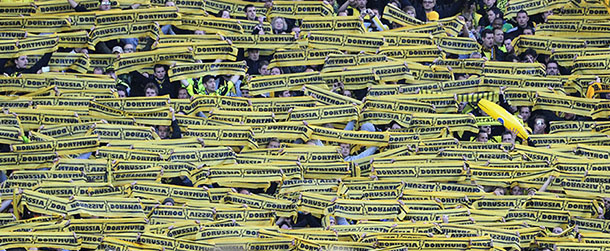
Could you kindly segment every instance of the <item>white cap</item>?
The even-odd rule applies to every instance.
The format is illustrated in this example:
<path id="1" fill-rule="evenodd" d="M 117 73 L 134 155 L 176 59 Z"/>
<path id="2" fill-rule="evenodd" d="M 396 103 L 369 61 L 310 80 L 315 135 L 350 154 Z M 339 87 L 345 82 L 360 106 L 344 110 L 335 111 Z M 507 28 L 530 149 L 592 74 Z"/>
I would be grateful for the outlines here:
<path id="1" fill-rule="evenodd" d="M 123 49 L 119 46 L 115 46 L 114 48 L 113 46 L 112 53 L 117 53 L 115 52 L 122 53 L 123 53 Z"/>

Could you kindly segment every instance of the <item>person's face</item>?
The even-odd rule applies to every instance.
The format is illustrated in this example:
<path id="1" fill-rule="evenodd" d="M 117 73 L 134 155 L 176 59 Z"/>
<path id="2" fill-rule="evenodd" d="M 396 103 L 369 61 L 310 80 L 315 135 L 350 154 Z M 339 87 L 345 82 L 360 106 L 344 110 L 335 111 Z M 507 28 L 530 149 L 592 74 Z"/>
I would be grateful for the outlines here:
<path id="1" fill-rule="evenodd" d="M 510 39 L 505 39 L 504 42 L 505 47 L 507 51 L 508 52 L 512 52 L 514 48 L 512 45 L 512 40 Z"/>
<path id="2" fill-rule="evenodd" d="M 491 126 L 487 125 L 483 126 L 482 126 L 479 128 L 481 132 L 484 132 L 490 134 L 491 132 Z"/>
<path id="3" fill-rule="evenodd" d="M 93 74 L 97 74 L 99 75 L 103 74 L 103 70 L 100 68 L 95 68 L 93 72 Z"/>
<path id="4" fill-rule="evenodd" d="M 246 9 L 246 15 L 247 19 L 252 21 L 256 20 L 256 11 L 255 7 L 250 7 Z"/>
<path id="5" fill-rule="evenodd" d="M 205 31 L 201 30 L 197 30 L 193 33 L 196 35 L 205 35 Z"/>
<path id="6" fill-rule="evenodd" d="M 534 189 L 528 189 L 528 196 L 534 196 L 536 194 L 536 190 Z"/>
<path id="7" fill-rule="evenodd" d="M 473 29 L 473 23 L 471 18 L 467 18 L 469 19 L 466 19 L 466 27 L 471 30 Z"/>
<path id="8" fill-rule="evenodd" d="M 348 90 L 344 90 L 343 93 L 344 96 L 352 98 L 352 92 Z"/>
<path id="9" fill-rule="evenodd" d="M 523 35 L 534 35 L 533 30 L 531 29 L 526 29 L 523 31 Z"/>
<path id="10" fill-rule="evenodd" d="M 249 98 L 253 96 L 250 96 L 249 91 L 248 89 L 243 89 L 241 90 L 242 94 L 242 97 Z"/>
<path id="11" fill-rule="evenodd" d="M 497 18 L 493 21 L 492 26 L 495 29 L 501 29 L 503 27 L 503 23 L 502 19 L 499 19 Z"/>
<path id="12" fill-rule="evenodd" d="M 435 4 L 435 0 L 423 0 L 423 6 L 425 10 L 432 10 L 434 8 Z"/>
<path id="13" fill-rule="evenodd" d="M 553 10 L 548 10 L 550 11 L 543 12 L 543 16 L 544 20 L 547 20 L 548 17 L 552 15 L 553 15 Z"/>
<path id="14" fill-rule="evenodd" d="M 521 187 L 517 186 L 515 186 L 511 188 L 511 194 L 514 195 L 523 195 L 523 189 L 522 191 Z"/>
<path id="15" fill-rule="evenodd" d="M 521 117 L 524 121 L 528 120 L 531 114 L 531 112 L 529 108 L 530 107 L 521 107 L 520 110 L 519 115 L 521 115 Z"/>
<path id="16" fill-rule="evenodd" d="M 161 125 L 159 126 L 158 127 L 158 134 L 161 139 L 167 139 L 169 136 L 169 128 L 170 127 Z"/>
<path id="17" fill-rule="evenodd" d="M 393 125 L 392 123 L 391 129 L 401 129 L 402 128 L 398 123 L 394 123 Z"/>
<path id="18" fill-rule="evenodd" d="M 271 69 L 270 74 L 271 75 L 280 75 L 281 73 L 280 69 L 276 67 L 275 67 Z"/>
<path id="19" fill-rule="evenodd" d="M 248 53 L 248 58 L 253 61 L 255 61 L 259 60 L 259 56 L 260 56 L 259 50 L 249 50 Z"/>
<path id="20" fill-rule="evenodd" d="M 513 138 L 511 134 L 504 134 L 502 137 L 502 143 L 514 143 L 514 142 Z"/>
<path id="21" fill-rule="evenodd" d="M 558 66 L 556 63 L 553 62 L 548 64 L 547 65 L 546 71 L 547 75 L 559 75 L 559 71 Z"/>
<path id="22" fill-rule="evenodd" d="M 280 142 L 278 141 L 272 141 L 268 144 L 267 148 L 271 148 L 275 149 L 276 148 L 280 148 Z"/>
<path id="23" fill-rule="evenodd" d="M 283 19 L 281 18 L 277 18 L 273 20 L 273 28 L 274 30 L 278 30 L 280 31 L 284 30 Z"/>
<path id="24" fill-rule="evenodd" d="M 119 98 L 125 98 L 126 96 L 126 94 L 124 90 L 121 90 L 117 91 L 117 94 Z"/>
<path id="25" fill-rule="evenodd" d="M 261 65 L 259 69 L 259 74 L 264 75 L 268 75 L 270 74 L 268 69 L 268 65 Z"/>
<path id="26" fill-rule="evenodd" d="M 367 0 L 357 0 L 356 3 L 356 7 L 361 9 L 366 8 L 367 2 Z"/>
<path id="27" fill-rule="evenodd" d="M 153 97 L 157 96 L 157 92 L 153 89 L 151 88 L 147 88 L 145 91 L 145 96 L 148 97 Z"/>
<path id="28" fill-rule="evenodd" d="M 554 229 L 553 227 L 552 233 L 555 234 L 561 234 L 563 231 L 564 230 L 560 227 L 555 227 Z"/>
<path id="29" fill-rule="evenodd" d="M 174 7 L 175 5 L 175 3 L 171 1 L 167 1 L 165 4 L 166 7 Z"/>
<path id="30" fill-rule="evenodd" d="M 168 201 L 167 203 L 166 201 L 164 205 L 169 206 L 174 206 L 174 204 L 172 202 Z"/>
<path id="31" fill-rule="evenodd" d="M 485 143 L 488 142 L 488 134 L 483 132 L 480 132 L 477 137 L 476 141 L 481 143 Z"/>
<path id="32" fill-rule="evenodd" d="M 105 2 L 100 3 L 99 8 L 100 11 L 107 11 L 111 9 L 111 5 L 110 2 L 103 1 Z M 106 3 L 108 4 L 105 4 Z"/>
<path id="33" fill-rule="evenodd" d="M 131 53 L 135 52 L 135 48 L 134 48 L 133 44 L 126 44 L 123 48 L 124 53 Z"/>
<path id="34" fill-rule="evenodd" d="M 494 42 L 498 45 L 502 45 L 502 44 L 504 41 L 504 32 L 502 30 L 496 29 L 498 30 L 494 30 Z"/>
<path id="35" fill-rule="evenodd" d="M 410 9 L 409 10 L 408 9 L 406 13 L 409 17 L 410 16 L 414 18 L 416 18 L 416 14 L 415 11 L 414 11 Z"/>
<path id="36" fill-rule="evenodd" d="M 517 23 L 519 27 L 524 28 L 527 26 L 527 22 L 529 21 L 529 18 L 527 14 L 523 13 L 518 13 L 516 19 Z"/>
<path id="37" fill-rule="evenodd" d="M 26 67 L 28 63 L 28 57 L 26 56 L 20 56 L 14 61 L 16 66 L 16 67 L 20 69 L 22 68 L 26 68 Z"/>
<path id="38" fill-rule="evenodd" d="M 546 127 L 545 120 L 541 118 L 539 118 L 535 120 L 534 124 L 534 128 L 533 133 L 536 134 L 544 134 Z"/>
<path id="39" fill-rule="evenodd" d="M 189 95 L 186 89 L 182 88 L 180 90 L 179 88 L 178 94 L 178 98 L 181 99 L 188 99 L 189 97 Z"/>
<path id="40" fill-rule="evenodd" d="M 492 23 L 497 17 L 494 11 L 490 10 L 487 11 L 487 16 L 490 23 Z"/>
<path id="41" fill-rule="evenodd" d="M 490 33 L 487 33 L 484 38 L 483 40 L 483 44 L 485 48 L 492 48 L 494 44 L 494 35 Z"/>
<path id="42" fill-rule="evenodd" d="M 74 48 L 74 52 L 79 53 L 83 53 L 87 54 L 89 52 L 84 48 Z M 85 51 L 85 52 L 82 51 L 86 50 Z"/>
<path id="43" fill-rule="evenodd" d="M 289 90 L 286 90 L 282 92 L 280 96 L 281 97 L 290 97 L 292 96 Z"/>
<path id="44" fill-rule="evenodd" d="M 341 143 L 340 146 L 340 153 L 344 158 L 350 155 L 351 145 L 346 143 Z"/>
<path id="45" fill-rule="evenodd" d="M 154 69 L 154 76 L 157 80 L 161 80 L 165 78 L 166 74 L 165 68 L 163 67 L 159 67 Z"/>
<path id="46" fill-rule="evenodd" d="M 505 195 L 505 193 L 504 189 L 503 189 L 499 187 L 497 187 L 494 191 L 493 193 L 496 195 L 500 196 Z"/>
<path id="47" fill-rule="evenodd" d="M 227 11 L 223 11 L 221 15 L 221 18 L 230 19 L 230 13 Z"/>
<path id="48" fill-rule="evenodd" d="M 487 7 L 491 7 L 495 4 L 496 0 L 483 0 L 483 2 Z"/>
<path id="49" fill-rule="evenodd" d="M 216 90 L 216 83 L 214 78 L 210 78 L 209 80 L 204 83 L 205 88 L 208 92 L 209 93 L 215 92 Z"/>

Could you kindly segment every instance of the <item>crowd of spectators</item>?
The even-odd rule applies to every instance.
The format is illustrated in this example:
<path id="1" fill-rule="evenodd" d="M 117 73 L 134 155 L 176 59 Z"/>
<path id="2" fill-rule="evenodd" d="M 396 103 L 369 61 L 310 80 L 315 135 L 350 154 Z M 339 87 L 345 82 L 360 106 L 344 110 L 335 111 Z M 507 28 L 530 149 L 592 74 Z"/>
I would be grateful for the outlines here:
<path id="1" fill-rule="evenodd" d="M 569 75 L 572 69 L 562 66 L 549 55 L 539 54 L 532 48 L 517 54 L 512 42 L 520 36 L 536 34 L 536 28 L 547 21 L 554 12 L 550 10 L 542 13 L 530 14 L 522 10 L 513 18 L 506 18 L 502 10 L 507 3 L 492 0 L 324 0 L 332 7 L 337 16 L 358 16 L 362 18 L 368 32 L 374 32 L 400 26 L 383 18 L 382 14 L 386 5 L 393 5 L 421 22 L 430 22 L 445 18 L 456 16 L 465 23 L 458 36 L 476 40 L 481 46 L 481 50 L 468 55 L 445 54 L 446 58 L 459 59 L 482 58 L 488 61 L 498 61 L 510 63 L 539 63 L 545 66 L 546 76 Z M 171 65 L 156 64 L 149 73 L 137 70 L 123 74 L 116 74 L 112 67 L 90 69 L 92 74 L 107 74 L 117 81 L 117 94 L 119 98 L 138 97 L 151 97 L 167 95 L 173 99 L 190 99 L 197 95 L 229 96 L 251 98 L 290 97 L 305 95 L 303 91 L 282 91 L 250 96 L 247 83 L 251 77 L 317 71 L 322 71 L 323 65 L 294 66 L 290 67 L 269 67 L 274 52 L 253 47 L 239 50 L 237 61 L 245 61 L 248 67 L 247 76 L 217 76 L 207 75 L 180 81 L 171 81 L 168 75 Z M 544 110 L 534 110 L 529 106 L 511 106 L 500 88 L 500 105 L 518 117 L 532 134 L 548 134 L 551 121 L 594 121 L 590 118 L 573 114 Z M 94 54 L 115 54 L 119 57 L 134 52 L 152 50 L 157 42 L 153 39 L 132 37 L 112 40 L 98 43 L 93 51 L 87 48 L 60 48 L 59 52 Z M 271 24 L 271 34 L 293 34 L 299 38 L 301 32 L 298 19 L 276 17 L 269 20 L 257 12 L 255 5 L 248 5 L 244 7 L 245 20 L 260 22 L 250 34 L 267 34 L 263 24 Z M 487 125 L 479 127 L 478 133 L 453 133 L 454 137 L 461 141 L 490 142 L 516 144 L 529 144 L 501 126 Z M 53 53 L 46 53 L 35 64 L 29 64 L 27 56 L 0 59 L 0 72 L 8 76 L 16 76 L 27 73 L 43 73 Z M 299 212 L 297 219 L 280 218 L 275 221 L 280 228 L 321 227 L 321 220 L 306 212 Z M 499 195 L 522 195 L 545 191 L 555 177 L 551 176 L 543 188 L 537 189 L 516 186 L 506 187 L 484 187 L 487 191 Z M 364 147 L 358 152 L 352 153 L 353 144 L 339 144 L 341 154 L 345 161 L 354 161 L 380 152 L 377 147 Z M 172 125 L 156 127 L 157 133 L 163 139 L 181 139 L 180 127 L 176 123 L 175 114 L 185 111 L 172 111 Z M 362 101 L 367 95 L 367 89 L 356 90 L 346 89 L 343 83 L 335 83 L 330 89 L 337 94 Z M 167 35 L 207 34 L 202 30 L 190 30 L 172 25 L 163 25 L 162 32 Z M 366 123 L 359 126 L 360 130 L 372 132 L 401 129 L 400 124 L 394 123 L 382 126 Z M 474 103 L 462 102 L 458 113 L 486 116 Z M 235 188 L 237 192 L 245 194 L 275 194 L 278 184 L 273 184 L 268 190 Z M 77 13 L 88 11 L 77 0 L 67 0 Z M 222 10 L 217 13 L 207 13 L 218 18 L 234 18 L 229 10 Z M 114 8 L 109 0 L 100 0 L 99 11 L 108 11 Z M 187 179 L 171 179 L 171 184 L 192 186 L 192 182 Z M 274 138 L 268 143 L 267 148 L 279 148 L 284 141 Z M 336 224 L 354 224 L 358 222 L 338 217 L 332 221 Z M 306 142 L 290 142 L 320 146 L 332 143 L 313 140 Z M 478 76 L 454 73 L 454 79 L 466 79 Z M 351 121 L 345 127 L 336 129 L 356 130 L 356 121 Z M 167 0 L 165 6 L 175 6 L 174 2 Z M 128 9 L 138 9 L 140 4 L 134 4 Z M 170 197 L 163 204 L 174 204 Z M 217 59 L 197 62 L 222 62 Z M 607 219 L 610 214 L 606 213 L 601 216 Z M 326 124 L 327 127 L 335 128 L 334 124 Z M 403 79 L 396 84 L 406 84 Z M 380 17 L 377 23 L 372 17 Z M 197 116 L 207 116 L 200 112 Z"/>

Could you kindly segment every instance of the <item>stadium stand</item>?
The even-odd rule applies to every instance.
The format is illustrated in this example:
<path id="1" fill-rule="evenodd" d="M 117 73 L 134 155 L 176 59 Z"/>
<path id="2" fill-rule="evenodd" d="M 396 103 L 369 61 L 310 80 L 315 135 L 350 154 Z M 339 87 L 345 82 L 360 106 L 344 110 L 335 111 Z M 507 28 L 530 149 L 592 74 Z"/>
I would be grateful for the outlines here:
<path id="1" fill-rule="evenodd" d="M 559 251 L 610 250 L 610 18 L 607 0 L 342 0 L 267 1 L 213 0 L 4 0 L 0 2 L 0 167 L 0 250 L 186 250 L 555 250 Z"/>

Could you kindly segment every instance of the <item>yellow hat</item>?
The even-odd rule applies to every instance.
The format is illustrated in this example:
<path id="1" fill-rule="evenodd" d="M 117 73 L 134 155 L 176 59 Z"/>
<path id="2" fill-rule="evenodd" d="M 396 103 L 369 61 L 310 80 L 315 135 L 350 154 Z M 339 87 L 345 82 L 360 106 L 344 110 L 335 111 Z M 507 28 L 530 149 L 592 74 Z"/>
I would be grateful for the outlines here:
<path id="1" fill-rule="evenodd" d="M 434 21 L 439 20 L 439 16 L 438 12 L 434 11 L 433 11 L 426 13 L 426 14 L 428 21 Z"/>

